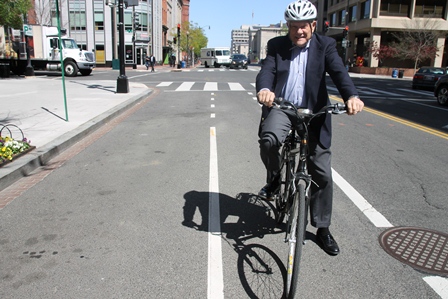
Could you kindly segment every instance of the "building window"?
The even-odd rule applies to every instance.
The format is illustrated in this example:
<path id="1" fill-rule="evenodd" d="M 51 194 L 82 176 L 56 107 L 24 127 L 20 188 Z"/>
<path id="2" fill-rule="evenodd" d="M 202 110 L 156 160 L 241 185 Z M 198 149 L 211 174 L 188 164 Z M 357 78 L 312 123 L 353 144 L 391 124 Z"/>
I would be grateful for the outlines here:
<path id="1" fill-rule="evenodd" d="M 86 18 L 85 11 L 70 11 L 69 13 L 69 17 L 70 29 L 73 30 L 86 30 Z"/>
<path id="2" fill-rule="evenodd" d="M 336 26 L 336 13 L 333 13 L 331 16 L 331 22 L 330 26 Z"/>
<path id="3" fill-rule="evenodd" d="M 100 30 L 104 30 L 104 16 L 103 12 L 95 12 L 95 29 L 96 31 Z"/>
<path id="4" fill-rule="evenodd" d="M 370 12 L 371 0 L 367 0 L 361 4 L 361 12 L 360 19 L 370 19 Z"/>
<path id="5" fill-rule="evenodd" d="M 349 12 L 349 22 L 355 22 L 357 19 L 357 5 L 350 7 Z"/>
<path id="6" fill-rule="evenodd" d="M 140 13 L 140 18 L 141 30 L 144 31 L 148 31 L 148 14 L 146 13 Z"/>
<path id="7" fill-rule="evenodd" d="M 340 19 L 339 25 L 345 25 L 346 15 L 346 10 L 344 9 L 343 11 L 342 9 L 339 13 L 339 21 Z"/>
<path id="8" fill-rule="evenodd" d="M 442 18 L 445 13 L 447 6 L 446 8 L 446 1 L 430 0 L 416 0 L 415 12 L 415 16 L 418 17 L 431 17 Z M 445 2 L 445 3 L 441 3 L 441 2 Z"/>
<path id="9" fill-rule="evenodd" d="M 406 17 L 410 15 L 411 0 L 383 0 L 381 1 L 380 10 L 380 15 L 385 16 L 395 16 Z"/>

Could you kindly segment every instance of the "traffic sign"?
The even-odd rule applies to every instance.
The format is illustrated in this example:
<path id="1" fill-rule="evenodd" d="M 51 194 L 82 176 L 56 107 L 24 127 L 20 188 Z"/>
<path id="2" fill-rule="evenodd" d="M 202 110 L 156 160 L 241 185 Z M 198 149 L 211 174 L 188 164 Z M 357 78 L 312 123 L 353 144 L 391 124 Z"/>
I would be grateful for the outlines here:
<path id="1" fill-rule="evenodd" d="M 33 36 L 33 34 L 32 27 L 29 25 L 24 24 L 23 27 L 23 29 L 25 36 Z"/>

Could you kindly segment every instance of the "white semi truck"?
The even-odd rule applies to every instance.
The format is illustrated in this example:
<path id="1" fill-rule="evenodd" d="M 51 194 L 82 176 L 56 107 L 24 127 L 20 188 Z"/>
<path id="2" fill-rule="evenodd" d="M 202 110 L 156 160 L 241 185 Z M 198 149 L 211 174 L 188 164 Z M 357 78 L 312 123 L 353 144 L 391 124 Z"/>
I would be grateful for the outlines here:
<path id="1" fill-rule="evenodd" d="M 9 69 L 14 73 L 18 75 L 24 74 L 28 65 L 27 46 L 29 50 L 30 63 L 34 70 L 62 71 L 58 33 L 58 28 L 54 27 L 38 25 L 24 25 L 23 35 L 20 30 L 6 28 L 0 25 L 0 65 L 9 65 Z M 61 37 L 62 53 L 65 75 L 71 77 L 77 76 L 78 72 L 85 76 L 90 75 L 96 64 L 94 53 L 89 51 L 81 50 L 74 39 L 70 38 L 61 29 Z"/>

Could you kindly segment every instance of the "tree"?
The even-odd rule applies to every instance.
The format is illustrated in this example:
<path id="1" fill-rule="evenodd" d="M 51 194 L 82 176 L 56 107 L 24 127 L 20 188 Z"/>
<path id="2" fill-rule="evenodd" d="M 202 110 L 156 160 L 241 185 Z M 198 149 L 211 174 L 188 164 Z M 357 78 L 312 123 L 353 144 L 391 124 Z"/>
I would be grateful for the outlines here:
<path id="1" fill-rule="evenodd" d="M 392 34 L 397 40 L 397 42 L 392 43 L 392 47 L 396 49 L 397 55 L 400 59 L 410 59 L 414 61 L 414 71 L 419 67 L 421 62 L 427 59 L 434 59 L 438 54 L 437 40 L 441 37 L 445 37 L 446 32 L 440 30 L 441 27 L 436 20 L 429 18 L 425 18 L 423 19 L 417 19 L 410 21 L 406 21 L 404 24 L 405 29 L 400 32 L 394 33 Z"/>
<path id="2" fill-rule="evenodd" d="M 199 27 L 198 24 L 192 24 L 189 22 L 183 22 L 181 28 L 180 47 L 181 51 L 187 52 L 187 31 L 188 33 L 188 48 L 194 51 L 195 58 L 200 56 L 200 49 L 207 46 L 208 40 L 204 33 L 203 28 Z M 177 36 L 177 28 L 174 28 L 171 34 L 173 39 Z M 179 41 L 176 42 L 179 43 Z"/>
<path id="3" fill-rule="evenodd" d="M 51 5 L 50 0 L 35 0 L 35 6 L 36 24 L 47 25 L 51 25 Z"/>
<path id="4" fill-rule="evenodd" d="M 2 25 L 18 29 L 23 27 L 23 15 L 27 13 L 29 9 L 31 9 L 32 5 L 31 0 L 0 0 L 0 25 Z"/>
<path id="5" fill-rule="evenodd" d="M 371 55 L 379 61 L 379 65 L 381 66 L 384 60 L 384 59 L 396 57 L 398 53 L 397 49 L 392 46 L 382 45 L 378 45 L 378 42 L 375 41 L 369 45 L 367 49 L 368 53 L 369 52 L 373 54 Z"/>

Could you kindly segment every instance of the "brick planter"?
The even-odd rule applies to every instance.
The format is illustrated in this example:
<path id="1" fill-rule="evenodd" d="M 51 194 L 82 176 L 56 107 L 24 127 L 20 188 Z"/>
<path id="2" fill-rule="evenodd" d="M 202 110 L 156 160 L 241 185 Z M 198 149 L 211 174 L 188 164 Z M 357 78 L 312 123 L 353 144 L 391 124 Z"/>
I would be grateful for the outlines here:
<path id="1" fill-rule="evenodd" d="M 381 67 L 374 68 L 372 67 L 349 67 L 349 72 L 364 74 L 392 76 L 392 71 L 395 69 L 400 70 L 404 70 L 404 77 L 413 77 L 414 73 L 414 69 L 393 68 Z"/>

